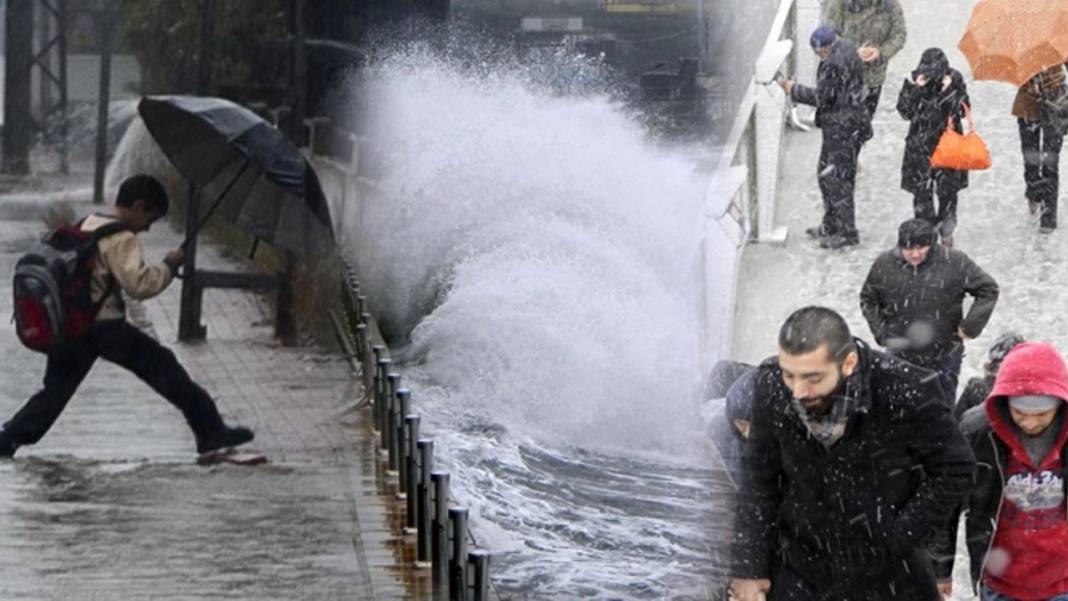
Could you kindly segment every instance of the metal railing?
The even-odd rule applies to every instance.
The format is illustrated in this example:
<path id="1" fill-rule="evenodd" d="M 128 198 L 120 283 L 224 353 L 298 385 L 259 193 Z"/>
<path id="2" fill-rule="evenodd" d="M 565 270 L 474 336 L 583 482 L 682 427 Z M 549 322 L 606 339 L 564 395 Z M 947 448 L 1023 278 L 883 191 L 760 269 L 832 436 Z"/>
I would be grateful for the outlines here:
<path id="1" fill-rule="evenodd" d="M 815 55 L 808 49 L 807 36 L 819 24 L 820 0 L 781 0 L 763 49 L 754 67 L 747 89 L 733 122 L 718 166 L 707 193 L 706 208 L 706 227 L 722 230 L 738 249 L 732 258 L 723 257 L 709 244 L 705 244 L 706 288 L 705 293 L 706 355 L 729 355 L 732 338 L 731 325 L 735 305 L 737 281 L 743 251 L 747 242 L 785 243 L 788 228 L 776 224 L 777 201 L 785 146 L 783 140 L 787 123 L 797 116 L 791 112 L 785 95 L 774 81 L 780 75 L 813 85 L 817 67 Z M 720 276 L 725 271 L 733 275 L 729 290 L 723 291 Z M 713 331 L 713 324 L 727 324 L 724 331 Z"/>
<path id="2" fill-rule="evenodd" d="M 335 327 L 342 336 L 342 346 L 357 370 L 369 395 L 374 429 L 378 437 L 378 447 L 388 475 L 396 477 L 398 501 L 403 501 L 405 533 L 415 533 L 415 568 L 430 569 L 434 598 L 452 601 L 489 601 L 490 597 L 489 567 L 491 555 L 487 551 L 474 549 L 474 541 L 468 527 L 468 509 L 450 504 L 450 473 L 433 469 L 434 441 L 421 435 L 421 416 L 412 411 L 410 390 L 402 386 L 402 378 L 384 342 L 376 337 L 366 297 L 352 268 L 343 263 L 341 277 L 342 316 L 334 315 Z"/>

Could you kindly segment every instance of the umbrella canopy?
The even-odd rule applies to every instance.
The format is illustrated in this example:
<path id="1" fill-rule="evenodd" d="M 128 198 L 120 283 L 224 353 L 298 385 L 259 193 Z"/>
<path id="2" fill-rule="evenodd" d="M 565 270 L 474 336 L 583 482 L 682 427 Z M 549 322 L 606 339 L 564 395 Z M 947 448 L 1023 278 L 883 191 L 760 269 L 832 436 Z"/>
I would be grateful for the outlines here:
<path id="1" fill-rule="evenodd" d="M 975 7 L 965 33 L 958 46 L 967 59 L 976 79 L 1002 81 L 1021 86 L 1032 77 L 1047 68 L 1064 62 L 1068 56 L 1068 0 L 981 0 Z"/>
<path id="2" fill-rule="evenodd" d="M 141 98 L 138 110 L 148 130 L 176 169 L 209 200 L 207 214 L 216 210 L 239 228 L 256 237 L 303 256 L 317 255 L 334 247 L 333 229 L 328 206 L 315 171 L 302 154 L 280 131 L 246 108 L 224 99 L 187 96 L 152 96 Z"/>

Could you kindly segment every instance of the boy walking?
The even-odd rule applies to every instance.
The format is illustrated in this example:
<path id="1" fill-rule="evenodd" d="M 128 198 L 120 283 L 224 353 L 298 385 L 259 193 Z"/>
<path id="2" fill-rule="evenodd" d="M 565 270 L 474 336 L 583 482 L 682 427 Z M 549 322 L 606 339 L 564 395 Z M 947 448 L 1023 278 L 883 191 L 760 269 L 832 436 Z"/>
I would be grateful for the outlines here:
<path id="1" fill-rule="evenodd" d="M 125 306 L 119 290 L 137 300 L 156 297 L 171 283 L 184 259 L 181 249 L 171 251 L 160 264 L 146 264 L 137 234 L 148 231 L 152 224 L 167 213 L 169 203 L 165 189 L 154 177 L 136 174 L 120 185 L 113 215 L 90 215 L 77 226 L 83 231 L 90 232 L 116 222 L 124 228 L 100 239 L 91 278 L 90 295 L 99 308 L 95 323 L 84 334 L 66 342 L 48 354 L 43 386 L 0 430 L 0 457 L 12 457 L 19 447 L 37 443 L 54 424 L 98 357 L 128 369 L 182 412 L 196 439 L 198 454 L 250 442 L 255 435 L 247 428 L 226 426 L 207 392 L 193 381 L 172 352 L 125 320 Z"/>

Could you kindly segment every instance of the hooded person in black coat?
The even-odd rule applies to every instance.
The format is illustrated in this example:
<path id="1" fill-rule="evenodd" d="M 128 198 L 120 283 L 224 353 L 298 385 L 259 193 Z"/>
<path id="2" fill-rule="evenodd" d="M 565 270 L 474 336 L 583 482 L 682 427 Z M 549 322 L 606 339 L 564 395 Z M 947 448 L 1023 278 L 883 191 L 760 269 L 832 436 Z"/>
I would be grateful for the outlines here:
<path id="1" fill-rule="evenodd" d="M 793 313 L 780 330 L 778 356 L 760 365 L 749 437 L 743 456 L 743 478 L 736 513 L 730 600 L 755 601 L 766 595 L 767 601 L 935 601 L 939 598 L 933 568 L 925 547 L 930 534 L 944 532 L 951 511 L 967 495 L 975 465 L 971 450 L 953 420 L 939 385 L 930 372 L 875 350 L 851 336 L 844 319 L 832 310 L 811 306 Z"/>
<path id="2" fill-rule="evenodd" d="M 794 102 L 816 106 L 816 124 L 822 131 L 823 139 L 818 168 L 818 180 L 823 199 L 824 211 L 821 224 L 805 231 L 811 236 L 819 239 L 821 247 L 830 249 L 859 244 L 859 238 L 855 223 L 854 195 L 858 153 L 863 144 L 872 137 L 871 116 L 865 105 L 867 89 L 864 83 L 864 66 L 857 54 L 857 47 L 852 41 L 838 36 L 831 27 L 821 26 L 811 36 L 812 47 L 821 59 L 817 74 L 817 84 L 815 88 L 784 80 L 779 83 Z"/>
<path id="3" fill-rule="evenodd" d="M 912 219 L 900 224 L 898 247 L 882 253 L 874 262 L 860 292 L 860 306 L 877 343 L 892 353 L 914 364 L 938 372 L 947 400 L 955 399 L 965 341 L 979 336 L 990 319 L 999 295 L 998 283 L 963 252 L 938 244 L 932 225 L 921 219 Z M 965 316 L 962 309 L 966 294 L 976 299 Z"/>
<path id="4" fill-rule="evenodd" d="M 945 246 L 952 246 L 952 237 L 956 224 L 956 211 L 959 191 L 968 186 L 968 171 L 931 169 L 930 161 L 951 117 L 956 131 L 961 132 L 965 104 L 971 106 L 966 85 L 960 72 L 951 68 L 943 51 L 935 47 L 925 51 L 911 79 L 905 80 L 898 99 L 897 110 L 902 117 L 910 122 L 903 161 L 901 187 L 914 195 L 915 216 L 936 225 Z M 939 204 L 936 212 L 933 199 L 937 194 Z"/>

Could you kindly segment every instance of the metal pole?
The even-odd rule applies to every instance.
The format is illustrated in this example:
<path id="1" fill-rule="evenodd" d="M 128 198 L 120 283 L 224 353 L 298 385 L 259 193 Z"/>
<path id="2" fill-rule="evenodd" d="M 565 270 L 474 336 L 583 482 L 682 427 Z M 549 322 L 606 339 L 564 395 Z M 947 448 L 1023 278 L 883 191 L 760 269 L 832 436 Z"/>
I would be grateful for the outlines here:
<path id="1" fill-rule="evenodd" d="M 367 297 L 364 295 L 357 295 L 356 300 L 356 308 L 357 314 L 361 316 L 361 317 L 366 316 L 365 322 L 369 321 L 369 315 L 366 311 L 367 305 Z"/>
<path id="2" fill-rule="evenodd" d="M 417 446 L 419 453 L 419 469 L 420 475 L 418 487 L 417 520 L 417 562 L 426 565 L 431 559 L 431 531 L 430 476 L 432 467 L 433 449 L 434 441 L 427 439 L 417 441 Z"/>
<path id="3" fill-rule="evenodd" d="M 60 133 L 61 137 L 60 144 L 60 172 L 65 175 L 69 173 L 69 134 L 68 111 L 68 86 L 67 53 L 67 0 L 58 0 L 57 7 L 58 50 L 59 58 L 59 77 L 60 81 L 59 90 Z"/>
<path id="4" fill-rule="evenodd" d="M 450 508 L 448 512 L 452 542 L 452 552 L 449 564 L 449 601 L 469 601 L 467 582 L 467 544 L 468 512 L 467 508 Z"/>
<path id="5" fill-rule="evenodd" d="M 297 147 L 302 147 L 304 143 L 304 126 L 307 83 L 305 48 L 305 31 L 304 22 L 305 0 L 290 0 L 290 22 L 292 38 L 290 73 L 291 109 L 292 128 L 290 132 L 290 138 Z"/>
<path id="6" fill-rule="evenodd" d="M 388 388 L 387 375 L 391 370 L 392 360 L 388 358 L 381 358 L 378 363 L 380 375 L 377 389 L 376 404 L 375 408 L 376 414 L 376 427 L 381 436 L 385 429 L 386 425 L 386 418 L 385 407 L 387 402 L 386 397 L 388 393 Z M 380 438 L 380 447 L 382 442 Z"/>
<path id="7" fill-rule="evenodd" d="M 101 34 L 101 45 L 99 90 L 96 141 L 96 157 L 93 200 L 95 204 L 104 204 L 104 184 L 107 161 L 107 144 L 108 116 L 110 100 L 113 21 L 111 0 L 104 1 L 103 24 Z"/>
<path id="8" fill-rule="evenodd" d="M 4 117 L 2 148 L 0 152 L 0 169 L 7 174 L 27 174 L 29 170 L 29 151 L 32 140 L 33 128 L 31 117 L 31 75 L 33 56 L 33 0 L 7 0 L 5 22 L 6 35 L 4 43 L 5 66 Z"/>
<path id="9" fill-rule="evenodd" d="M 390 370 L 387 374 L 387 385 L 383 408 L 383 428 L 381 432 L 381 449 L 387 453 L 387 470 L 393 472 L 397 470 L 396 462 L 397 456 L 395 445 L 395 419 L 396 391 L 399 387 L 400 374 Z"/>
<path id="10" fill-rule="evenodd" d="M 367 359 L 367 325 L 362 323 L 355 326 L 356 348 L 356 358 L 361 364 Z"/>
<path id="11" fill-rule="evenodd" d="M 198 68 L 197 93 L 202 96 L 209 95 L 212 62 L 214 17 L 214 0 L 200 0 L 200 40 Z"/>
<path id="12" fill-rule="evenodd" d="M 471 601 L 488 601 L 489 597 L 489 571 L 490 555 L 487 551 L 478 550 L 468 553 L 469 562 L 473 564 L 474 581 Z"/>
<path id="13" fill-rule="evenodd" d="M 407 466 L 406 525 L 407 529 L 413 530 L 417 529 L 417 503 L 419 496 L 419 480 L 420 476 L 419 465 L 419 451 L 417 444 L 419 435 L 420 415 L 405 415 L 405 421 L 407 428 L 408 454 L 406 462 Z"/>
<path id="14" fill-rule="evenodd" d="M 398 498 L 406 498 L 408 490 L 408 458 L 409 448 L 406 432 L 407 427 L 405 421 L 410 409 L 410 390 L 402 388 L 396 391 L 396 408 L 395 415 L 397 460 L 398 480 Z"/>
<path id="15" fill-rule="evenodd" d="M 184 341 L 202 339 L 206 337 L 206 327 L 201 324 L 202 296 L 202 291 L 196 280 L 197 250 L 198 246 L 196 234 L 200 194 L 197 188 L 190 186 L 188 196 L 186 222 L 186 241 L 184 262 L 182 268 L 186 278 L 182 280 L 178 337 L 180 341 Z"/>
<path id="16" fill-rule="evenodd" d="M 448 581 L 448 564 L 449 556 L 448 533 L 448 515 L 449 485 L 450 475 L 446 472 L 432 472 L 431 477 L 434 490 L 434 501 L 432 531 L 432 580 L 435 590 L 445 591 Z"/>

